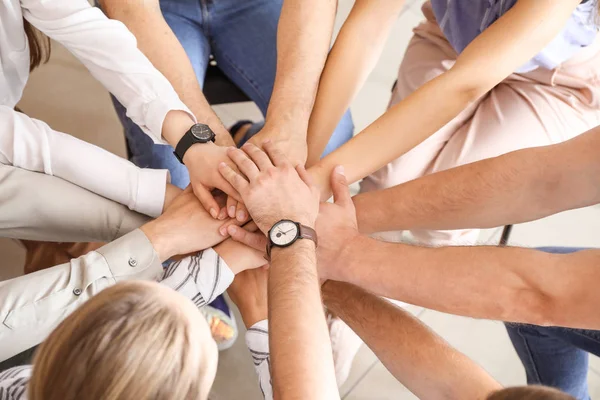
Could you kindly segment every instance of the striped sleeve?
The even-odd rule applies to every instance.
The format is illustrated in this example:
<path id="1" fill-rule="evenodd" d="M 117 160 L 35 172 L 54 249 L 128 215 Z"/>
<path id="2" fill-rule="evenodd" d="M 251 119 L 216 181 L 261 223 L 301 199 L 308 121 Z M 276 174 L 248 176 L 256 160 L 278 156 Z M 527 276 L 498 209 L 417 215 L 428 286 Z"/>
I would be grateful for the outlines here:
<path id="1" fill-rule="evenodd" d="M 187 257 L 179 261 L 171 263 L 165 268 L 161 283 L 179 292 L 193 301 L 197 307 L 201 307 L 211 302 L 228 288 L 234 279 L 234 274 L 222 258 L 212 249 L 207 249 L 193 256 Z"/>
<path id="2" fill-rule="evenodd" d="M 265 399 L 266 400 L 272 400 L 273 398 L 272 384 L 270 370 L 270 356 L 269 345 L 268 320 L 264 320 L 258 322 L 248 329 L 246 333 L 246 344 L 251 354 L 258 377 L 259 385 Z"/>
<path id="3" fill-rule="evenodd" d="M 32 367 L 29 365 L 23 366 L 15 367 L 0 373 L 0 400 L 27 400 L 27 386 L 31 375 Z"/>

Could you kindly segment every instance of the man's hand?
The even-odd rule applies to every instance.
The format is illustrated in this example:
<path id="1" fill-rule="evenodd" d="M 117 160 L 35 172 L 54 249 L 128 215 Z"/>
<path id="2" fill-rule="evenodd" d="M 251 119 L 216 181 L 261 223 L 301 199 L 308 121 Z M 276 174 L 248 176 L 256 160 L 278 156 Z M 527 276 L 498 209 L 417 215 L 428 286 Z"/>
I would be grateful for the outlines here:
<path id="1" fill-rule="evenodd" d="M 225 163 L 219 164 L 219 170 L 228 183 L 239 193 L 251 216 L 261 231 L 266 234 L 275 223 L 283 219 L 289 219 L 310 227 L 314 227 L 318 212 L 318 206 L 320 193 L 317 187 L 313 185 L 310 177 L 303 166 L 294 167 L 287 157 L 272 142 L 268 142 L 264 144 L 266 152 L 249 143 L 243 146 L 243 151 L 238 149 L 230 149 L 227 153 L 245 177 Z"/>
<path id="2" fill-rule="evenodd" d="M 319 245 L 317 251 L 319 274 L 322 279 L 328 279 L 328 271 L 339 266 L 343 268 L 343 256 L 346 248 L 351 245 L 354 239 L 360 236 L 356 216 L 355 208 L 350 193 L 347 180 L 344 174 L 344 170 L 342 166 L 337 166 L 333 171 L 331 177 L 331 185 L 334 197 L 334 203 L 321 203 L 319 215 L 316 226 L 319 239 Z"/>
<path id="3" fill-rule="evenodd" d="M 175 255 L 186 254 L 202 250 L 220 243 L 225 238 L 217 231 L 223 222 L 215 219 L 210 216 L 196 197 L 190 186 L 184 192 L 174 199 L 162 215 L 156 219 L 146 224 L 140 228 L 148 238 L 162 261 L 166 260 Z"/>
<path id="4" fill-rule="evenodd" d="M 184 162 L 188 169 L 190 175 L 191 183 L 194 192 L 204 207 L 210 214 L 213 218 L 225 219 L 228 215 L 232 218 L 237 218 L 241 222 L 245 221 L 247 217 L 247 212 L 244 206 L 238 203 L 241 199 L 239 193 L 218 173 L 217 166 L 223 162 L 229 164 L 231 168 L 235 168 L 231 161 L 227 155 L 228 148 L 218 146 L 212 143 L 206 143 L 193 145 L 186 153 L 184 157 Z M 211 193 L 212 189 L 218 189 L 228 195 L 227 206 L 225 210 L 221 210 L 217 202 Z"/>
<path id="5" fill-rule="evenodd" d="M 276 145 L 287 157 L 294 166 L 300 165 L 305 167 L 308 151 L 306 137 L 306 131 L 304 134 L 298 133 L 291 133 L 287 131 L 283 132 L 280 128 L 272 128 L 266 125 L 263 129 L 251 138 L 249 142 L 262 149 L 264 141 L 270 141 Z"/>

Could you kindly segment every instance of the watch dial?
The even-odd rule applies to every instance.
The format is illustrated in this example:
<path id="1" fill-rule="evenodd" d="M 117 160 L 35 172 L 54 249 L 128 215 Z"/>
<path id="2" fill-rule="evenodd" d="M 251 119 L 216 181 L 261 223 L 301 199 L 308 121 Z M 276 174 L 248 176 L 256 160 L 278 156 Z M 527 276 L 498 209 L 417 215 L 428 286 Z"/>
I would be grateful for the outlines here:
<path id="1" fill-rule="evenodd" d="M 204 141 L 208 141 L 210 140 L 212 136 L 212 132 L 208 126 L 200 124 L 196 124 L 191 128 L 191 132 L 194 137 L 199 140 Z"/>
<path id="2" fill-rule="evenodd" d="M 282 221 L 277 224 L 274 227 L 271 231 L 270 236 L 271 241 L 276 245 L 281 246 L 285 246 L 290 244 L 297 238 L 298 234 L 298 228 L 296 224 L 292 222 L 288 221 Z"/>

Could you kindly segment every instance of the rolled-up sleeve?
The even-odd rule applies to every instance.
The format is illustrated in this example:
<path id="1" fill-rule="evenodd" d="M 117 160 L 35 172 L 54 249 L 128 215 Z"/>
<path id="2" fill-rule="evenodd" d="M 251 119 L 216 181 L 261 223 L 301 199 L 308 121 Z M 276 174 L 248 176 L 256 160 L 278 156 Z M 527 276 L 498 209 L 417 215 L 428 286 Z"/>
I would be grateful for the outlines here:
<path id="1" fill-rule="evenodd" d="M 103 149 L 64 133 L 53 130 L 45 123 L 5 106 L 0 106 L 0 163 L 59 177 L 109 199 L 125 205 L 132 210 L 154 217 L 162 214 L 166 187 L 169 177 L 168 170 L 143 169 Z"/>
<path id="2" fill-rule="evenodd" d="M 127 115 L 146 133 L 157 143 L 167 144 L 162 137 L 162 127 L 167 113 L 172 110 L 186 111 L 194 121 L 196 119 L 180 99 L 169 82 L 151 63 L 137 47 L 137 42 L 134 36 L 121 22 L 109 19 L 98 9 L 90 6 L 87 0 L 21 0 L 25 18 L 42 32 L 62 44 L 76 56 L 88 69 L 127 109 Z"/>
<path id="3" fill-rule="evenodd" d="M 140 230 L 136 230 L 95 251 L 67 263 L 0 283 L 0 358 L 0 362 L 40 343 L 59 323 L 84 302 L 105 288 L 122 280 L 135 279 L 156 280 L 162 273 L 162 265 L 149 240 Z"/>

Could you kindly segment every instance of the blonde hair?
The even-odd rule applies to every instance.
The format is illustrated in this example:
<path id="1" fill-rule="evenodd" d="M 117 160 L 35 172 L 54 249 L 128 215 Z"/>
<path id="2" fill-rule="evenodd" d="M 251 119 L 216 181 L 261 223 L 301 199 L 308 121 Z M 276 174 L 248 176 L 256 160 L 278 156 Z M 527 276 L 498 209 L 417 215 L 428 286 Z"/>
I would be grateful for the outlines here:
<path id="1" fill-rule="evenodd" d="M 216 372 L 217 350 L 205 320 L 192 302 L 170 289 L 152 282 L 123 282 L 109 288 L 92 298 L 62 322 L 40 347 L 34 359 L 33 371 L 28 390 L 30 400 L 119 400 L 142 399 L 165 400 L 169 399 L 206 400 Z"/>
<path id="2" fill-rule="evenodd" d="M 516 387 L 504 389 L 493 393 L 486 400 L 575 400 L 574 397 L 553 388 L 531 385 L 533 386 Z"/>

